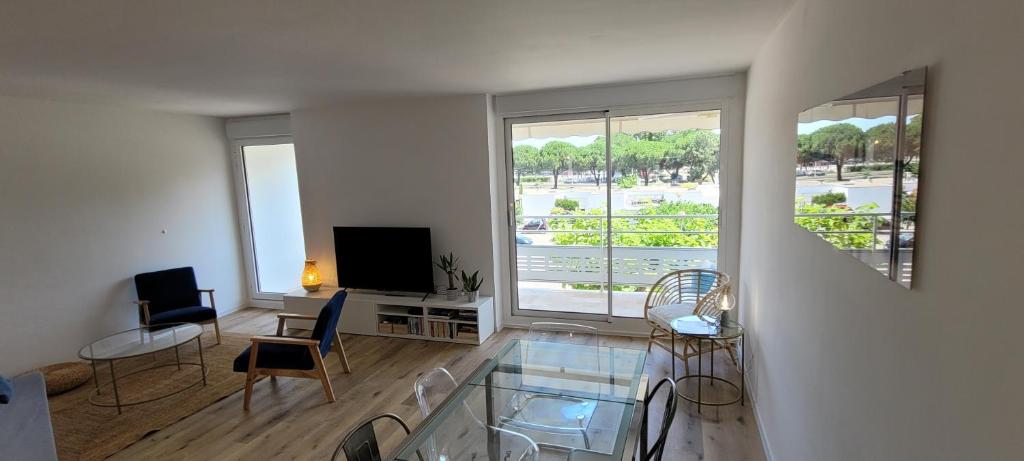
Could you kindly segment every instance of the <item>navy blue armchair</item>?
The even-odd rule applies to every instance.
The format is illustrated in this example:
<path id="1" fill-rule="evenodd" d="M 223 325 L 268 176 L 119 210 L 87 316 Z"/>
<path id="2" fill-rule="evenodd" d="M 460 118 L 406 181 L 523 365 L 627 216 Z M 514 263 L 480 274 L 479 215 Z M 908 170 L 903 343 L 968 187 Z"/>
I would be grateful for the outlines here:
<path id="1" fill-rule="evenodd" d="M 139 274 L 134 277 L 138 298 L 140 324 L 146 326 L 171 323 L 181 323 L 214 324 L 218 345 L 222 341 L 215 306 L 214 289 L 198 289 L 193 267 L 183 267 L 159 271 Z M 210 307 L 203 306 L 201 296 L 204 291 L 209 295 Z"/>
<path id="2" fill-rule="evenodd" d="M 277 336 L 256 336 L 251 338 L 251 345 L 236 358 L 233 364 L 233 371 L 247 373 L 244 401 L 244 410 L 249 411 L 254 384 L 258 376 L 265 375 L 320 379 L 328 402 L 335 402 L 335 396 L 323 361 L 334 346 L 344 371 L 350 373 L 350 368 L 337 328 L 343 306 L 347 295 L 347 291 L 338 291 L 321 310 L 317 317 L 288 313 L 278 314 Z M 287 319 L 315 320 L 316 322 L 311 334 L 308 338 L 283 336 Z"/>

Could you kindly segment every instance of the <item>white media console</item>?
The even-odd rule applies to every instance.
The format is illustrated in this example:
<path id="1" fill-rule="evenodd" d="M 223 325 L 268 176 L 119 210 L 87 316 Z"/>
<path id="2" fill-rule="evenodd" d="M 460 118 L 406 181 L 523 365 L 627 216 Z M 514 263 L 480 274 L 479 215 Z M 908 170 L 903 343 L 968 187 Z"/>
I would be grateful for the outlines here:
<path id="1" fill-rule="evenodd" d="M 338 328 L 341 333 L 364 335 L 383 336 L 472 344 L 482 344 L 495 330 L 493 298 L 481 296 L 474 302 L 467 302 L 465 296 L 455 301 L 447 301 L 445 297 L 432 294 L 424 300 L 419 296 L 394 296 L 350 290 L 344 306 Z M 302 289 L 294 290 L 284 296 L 284 312 L 316 316 L 325 304 L 339 289 L 335 287 L 322 287 L 319 291 L 310 293 Z M 290 328 L 312 329 L 314 321 L 293 321 L 288 323 Z"/>

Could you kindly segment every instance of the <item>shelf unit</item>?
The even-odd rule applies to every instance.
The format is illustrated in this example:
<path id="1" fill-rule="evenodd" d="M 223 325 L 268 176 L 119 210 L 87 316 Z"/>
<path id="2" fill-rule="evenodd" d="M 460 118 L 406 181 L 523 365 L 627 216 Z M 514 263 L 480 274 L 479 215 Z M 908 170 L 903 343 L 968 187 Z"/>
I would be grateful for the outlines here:
<path id="1" fill-rule="evenodd" d="M 480 296 L 475 302 L 467 302 L 465 297 L 455 301 L 449 301 L 441 296 L 431 295 L 424 299 L 418 297 L 394 296 L 350 290 L 337 328 L 342 333 L 471 344 L 482 344 L 494 331 L 494 311 L 492 298 Z M 309 293 L 301 289 L 290 292 L 284 296 L 284 308 L 286 312 L 310 315 L 316 315 L 330 297 L 339 290 L 335 287 L 322 287 L 320 291 Z M 313 321 L 288 322 L 290 327 L 312 329 Z"/>

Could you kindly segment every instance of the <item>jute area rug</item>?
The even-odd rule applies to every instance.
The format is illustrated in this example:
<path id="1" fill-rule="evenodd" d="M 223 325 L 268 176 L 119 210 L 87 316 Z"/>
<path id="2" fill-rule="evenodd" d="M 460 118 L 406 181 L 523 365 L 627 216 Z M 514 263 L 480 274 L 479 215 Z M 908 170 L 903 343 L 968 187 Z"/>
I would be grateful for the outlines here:
<path id="1" fill-rule="evenodd" d="M 95 385 L 92 380 L 70 392 L 50 398 L 49 405 L 59 458 L 63 461 L 80 461 L 102 460 L 150 434 L 176 422 L 244 388 L 245 374 L 232 372 L 233 359 L 250 344 L 249 336 L 222 334 L 222 344 L 216 345 L 214 337 L 207 332 L 203 337 L 203 351 L 207 367 L 207 385 L 198 385 L 169 397 L 140 405 L 123 407 L 120 416 L 115 408 L 100 407 L 89 402 L 89 398 L 95 395 Z M 173 349 L 158 353 L 156 362 L 150 355 L 115 362 L 119 392 L 122 402 L 145 400 L 186 387 L 201 378 L 198 366 L 183 366 L 181 372 L 177 368 Z M 106 385 L 95 399 L 102 403 L 113 403 L 114 397 L 110 382 L 110 372 L 104 361 L 97 369 L 101 386 Z M 180 347 L 181 361 L 199 363 L 198 344 L 194 341 Z M 130 375 L 128 373 L 162 364 L 170 365 Z"/>

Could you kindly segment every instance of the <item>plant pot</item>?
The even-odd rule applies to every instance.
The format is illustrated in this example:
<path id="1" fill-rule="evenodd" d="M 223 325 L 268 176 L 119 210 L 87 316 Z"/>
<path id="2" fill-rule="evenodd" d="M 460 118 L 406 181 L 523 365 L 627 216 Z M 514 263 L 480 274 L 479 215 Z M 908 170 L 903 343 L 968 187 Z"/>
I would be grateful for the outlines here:
<path id="1" fill-rule="evenodd" d="M 461 290 L 457 289 L 447 289 L 446 292 L 446 297 L 448 301 L 457 301 L 461 294 Z"/>
<path id="2" fill-rule="evenodd" d="M 479 291 L 471 291 L 473 292 L 468 292 L 466 293 L 468 302 L 476 302 L 478 298 L 479 294 Z"/>

